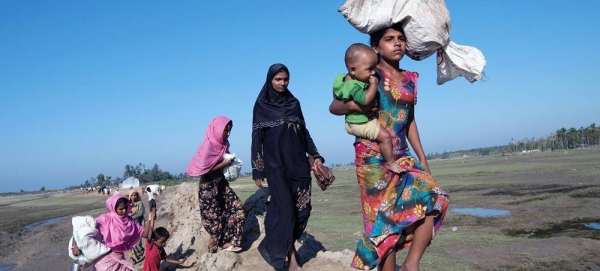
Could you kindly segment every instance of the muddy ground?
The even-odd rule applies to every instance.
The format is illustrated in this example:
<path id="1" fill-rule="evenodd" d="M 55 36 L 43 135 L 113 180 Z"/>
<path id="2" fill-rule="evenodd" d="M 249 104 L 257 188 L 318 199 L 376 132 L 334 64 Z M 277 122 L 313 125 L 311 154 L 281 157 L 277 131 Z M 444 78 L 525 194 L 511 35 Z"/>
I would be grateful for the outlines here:
<path id="1" fill-rule="evenodd" d="M 433 173 L 442 187 L 451 195 L 451 205 L 442 228 L 422 259 L 421 270 L 600 270 L 600 230 L 588 226 L 600 221 L 600 149 L 530 154 L 505 157 L 470 158 L 429 162 Z M 67 255 L 67 245 L 71 230 L 70 217 L 75 214 L 87 214 L 96 215 L 103 211 L 105 197 L 73 193 L 43 194 L 44 195 L 0 197 L 0 270 L 67 270 L 71 264 Z M 313 190 L 313 210 L 307 232 L 328 251 L 353 250 L 362 230 L 360 223 L 360 205 L 353 170 L 336 170 L 337 180 L 328 191 Z M 483 208 L 509 211 L 510 215 L 490 217 L 467 215 L 454 212 L 458 208 Z M 244 200 L 257 192 L 249 180 L 237 180 L 236 191 Z M 245 260 L 255 262 L 258 267 L 261 260 L 254 249 L 241 253 Z M 26 229 L 27 225 L 58 217 L 65 217 L 53 223 Z M 307 259 L 306 270 L 322 270 L 313 259 Z M 168 188 L 159 205 L 167 203 L 175 188 Z M 169 217 L 158 218 L 157 224 L 168 225 Z M 405 251 L 398 254 L 399 264 L 405 255 Z"/>

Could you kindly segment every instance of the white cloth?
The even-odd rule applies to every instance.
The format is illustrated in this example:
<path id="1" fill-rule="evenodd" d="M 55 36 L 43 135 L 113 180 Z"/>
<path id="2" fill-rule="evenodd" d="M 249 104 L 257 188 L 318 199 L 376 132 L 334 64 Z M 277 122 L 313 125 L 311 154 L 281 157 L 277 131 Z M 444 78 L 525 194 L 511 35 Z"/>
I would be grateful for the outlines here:
<path id="1" fill-rule="evenodd" d="M 147 190 L 148 199 L 149 201 L 153 199 L 155 199 L 155 197 L 161 195 L 162 191 L 160 188 L 160 186 L 156 184 L 152 184 L 154 185 L 149 185 L 148 184 L 147 189 L 149 188 L 150 189 L 149 193 Z"/>
<path id="2" fill-rule="evenodd" d="M 483 72 L 486 62 L 482 52 L 474 47 L 458 45 L 450 40 L 451 24 L 450 14 L 443 0 L 380 0 L 376 1 L 364 0 L 347 0 L 339 11 L 348 21 L 354 27 L 362 33 L 372 33 L 380 29 L 391 26 L 397 23 L 401 23 L 406 36 L 407 57 L 419 61 L 437 53 L 437 83 L 440 85 L 457 77 L 462 76 L 472 83 L 476 81 L 483 81 L 487 79 Z"/>
<path id="3" fill-rule="evenodd" d="M 81 265 L 85 265 L 91 263 L 111 250 L 103 243 L 98 240 L 102 240 L 102 236 L 96 228 L 96 220 L 91 216 L 75 216 L 72 218 L 73 232 L 73 238 L 70 238 L 68 250 L 68 254 L 72 258 L 74 263 Z M 73 240 L 74 238 L 81 253 L 79 256 L 74 256 L 72 253 Z"/>
<path id="4" fill-rule="evenodd" d="M 223 169 L 224 176 L 227 181 L 231 182 L 235 181 L 239 177 L 243 163 L 242 161 L 233 154 L 226 153 L 223 157 L 224 159 L 229 160 L 233 159 L 232 164 L 229 166 Z"/>

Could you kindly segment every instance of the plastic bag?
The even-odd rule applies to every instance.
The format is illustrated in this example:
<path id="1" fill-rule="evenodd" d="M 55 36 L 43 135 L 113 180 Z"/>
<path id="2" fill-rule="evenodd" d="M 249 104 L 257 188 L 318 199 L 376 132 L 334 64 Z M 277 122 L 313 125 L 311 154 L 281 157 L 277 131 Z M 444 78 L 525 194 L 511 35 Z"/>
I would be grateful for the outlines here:
<path id="1" fill-rule="evenodd" d="M 223 156 L 223 158 L 228 160 L 233 159 L 232 164 L 229 166 L 223 169 L 223 172 L 227 181 L 232 182 L 238 179 L 243 164 L 241 160 L 234 155 L 236 154 L 230 154 L 228 153 Z"/>
<path id="2" fill-rule="evenodd" d="M 443 0 L 347 0 L 343 6 L 339 8 L 340 13 L 359 31 L 365 33 L 372 33 L 383 28 L 389 27 L 397 23 L 401 22 L 407 39 L 407 56 L 415 60 L 422 60 L 436 53 L 438 49 L 446 45 L 449 41 L 451 26 L 450 15 Z"/>
<path id="3" fill-rule="evenodd" d="M 72 218 L 73 232 L 73 237 L 69 241 L 68 253 L 71 259 L 73 259 L 73 263 L 84 266 L 91 263 L 111 250 L 106 245 L 99 241 L 101 236 L 96 228 L 96 222 L 94 218 L 90 216 L 75 216 Z M 73 239 L 74 238 L 81 253 L 79 256 L 74 256 L 71 250 Z"/>
<path id="4" fill-rule="evenodd" d="M 437 59 L 438 66 L 437 67 L 438 74 L 437 79 L 437 84 L 441 85 L 446 82 L 454 79 L 459 76 L 463 76 L 467 80 L 472 83 L 476 81 L 486 81 L 487 79 L 483 73 L 483 69 L 486 64 L 485 59 L 481 51 L 476 48 L 468 46 L 461 46 L 451 41 L 445 49 L 438 52 Z"/>

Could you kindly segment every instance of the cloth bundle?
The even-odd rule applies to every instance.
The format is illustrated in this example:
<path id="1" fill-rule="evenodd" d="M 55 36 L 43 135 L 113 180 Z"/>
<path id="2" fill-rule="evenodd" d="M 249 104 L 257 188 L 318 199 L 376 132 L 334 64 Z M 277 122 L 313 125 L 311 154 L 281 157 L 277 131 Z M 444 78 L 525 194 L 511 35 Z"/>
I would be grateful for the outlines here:
<path id="1" fill-rule="evenodd" d="M 451 23 L 449 12 L 443 0 L 347 0 L 343 6 L 339 8 L 339 12 L 347 19 L 349 23 L 362 33 L 372 33 L 383 28 L 389 27 L 397 23 L 401 23 L 406 36 L 407 50 L 406 54 L 412 59 L 419 61 L 437 53 L 437 83 L 440 85 L 459 76 L 465 77 L 469 82 L 482 81 L 486 80 L 483 70 L 486 64 L 484 56 L 476 47 L 462 46 L 450 41 Z"/>
<path id="2" fill-rule="evenodd" d="M 73 259 L 73 263 L 83 266 L 91 264 L 95 260 L 110 251 L 108 247 L 100 241 L 102 237 L 96 227 L 96 220 L 91 216 L 75 216 L 72 218 L 73 232 L 73 238 L 70 239 L 68 251 L 70 258 Z M 79 256 L 73 256 L 71 248 L 73 245 L 73 240 L 74 238 L 81 253 Z"/>

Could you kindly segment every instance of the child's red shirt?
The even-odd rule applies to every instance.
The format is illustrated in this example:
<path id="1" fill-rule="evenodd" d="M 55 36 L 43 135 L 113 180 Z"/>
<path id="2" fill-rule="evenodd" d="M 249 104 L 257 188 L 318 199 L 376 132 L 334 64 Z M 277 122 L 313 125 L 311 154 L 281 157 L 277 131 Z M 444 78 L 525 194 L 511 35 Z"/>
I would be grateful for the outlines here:
<path id="1" fill-rule="evenodd" d="M 152 242 L 148 239 L 146 239 L 145 254 L 145 258 L 143 267 L 142 271 L 159 271 L 160 266 L 160 262 L 166 258 L 166 254 L 163 248 L 159 248 Z"/>

